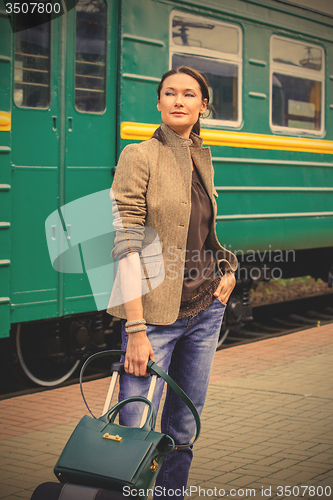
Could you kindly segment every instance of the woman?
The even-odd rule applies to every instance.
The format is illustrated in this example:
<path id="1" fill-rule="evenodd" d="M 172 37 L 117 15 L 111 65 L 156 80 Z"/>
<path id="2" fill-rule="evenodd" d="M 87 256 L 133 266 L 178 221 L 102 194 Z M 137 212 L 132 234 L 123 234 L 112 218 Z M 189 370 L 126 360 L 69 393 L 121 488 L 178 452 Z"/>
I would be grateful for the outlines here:
<path id="1" fill-rule="evenodd" d="M 149 384 L 146 374 L 147 361 L 151 359 L 168 372 L 192 400 L 201 414 L 205 400 L 212 363 L 227 301 L 235 285 L 236 257 L 218 243 L 215 227 L 216 207 L 212 162 L 209 148 L 202 148 L 199 119 L 209 107 L 209 87 L 203 75 L 194 69 L 182 66 L 169 71 L 163 75 L 158 90 L 158 108 L 163 122 L 149 141 L 125 147 L 120 157 L 112 187 L 116 205 L 114 210 L 116 235 L 113 256 L 118 258 L 125 305 L 108 308 L 109 313 L 128 320 L 123 329 L 122 349 L 126 350 L 125 373 L 121 378 L 120 399 L 134 395 L 147 395 Z M 160 498 L 183 498 L 193 453 L 190 446 L 167 455 L 156 480 L 155 493 Z M 168 391 L 162 415 L 162 432 L 171 435 L 178 445 L 189 444 L 195 430 L 195 422 L 187 407 L 172 391 Z M 133 403 L 122 410 L 121 425 L 140 426 L 142 407 Z M 161 270 L 158 265 L 158 248 L 162 249 L 164 280 L 154 288 L 154 279 Z M 157 412 L 163 388 L 163 381 L 159 380 L 154 396 L 153 402 Z M 149 247 L 145 241 L 147 228 L 155 230 L 158 236 Z M 149 292 L 139 296 L 142 282 L 148 283 Z M 218 267 L 222 274 L 215 273 Z"/>

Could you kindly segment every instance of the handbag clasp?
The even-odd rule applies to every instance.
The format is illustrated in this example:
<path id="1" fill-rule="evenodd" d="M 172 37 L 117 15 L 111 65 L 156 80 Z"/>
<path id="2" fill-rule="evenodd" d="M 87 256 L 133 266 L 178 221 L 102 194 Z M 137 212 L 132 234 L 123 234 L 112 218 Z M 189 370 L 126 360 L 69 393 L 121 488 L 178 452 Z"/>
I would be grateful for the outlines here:
<path id="1" fill-rule="evenodd" d="M 155 472 L 157 470 L 158 466 L 158 464 L 156 460 L 153 460 L 153 461 L 150 468 L 152 472 Z"/>
<path id="2" fill-rule="evenodd" d="M 104 439 L 107 439 L 120 442 L 122 441 L 122 437 L 118 435 L 110 435 L 109 433 L 105 433 L 103 436 Z"/>

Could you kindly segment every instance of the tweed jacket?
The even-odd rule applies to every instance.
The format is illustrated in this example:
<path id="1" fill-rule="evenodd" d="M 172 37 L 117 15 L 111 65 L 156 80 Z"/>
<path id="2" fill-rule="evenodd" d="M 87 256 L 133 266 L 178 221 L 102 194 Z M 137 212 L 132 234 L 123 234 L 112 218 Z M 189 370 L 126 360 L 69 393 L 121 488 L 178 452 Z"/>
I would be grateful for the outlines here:
<path id="1" fill-rule="evenodd" d="M 143 292 L 142 298 L 144 317 L 149 324 L 172 324 L 178 317 L 180 306 L 184 272 L 184 259 L 186 252 L 187 238 L 191 209 L 192 158 L 196 166 L 212 204 L 213 210 L 213 219 L 206 242 L 207 249 L 211 251 L 222 269 L 236 270 L 238 264 L 235 255 L 221 246 L 216 235 L 217 192 L 214 187 L 213 178 L 214 174 L 209 147 L 202 147 L 202 138 L 192 133 L 190 139 L 182 138 L 162 122 L 160 129 L 165 139 L 165 145 L 155 138 L 139 143 L 131 144 L 125 147 L 120 156 L 112 186 L 114 199 L 113 208 L 115 235 L 112 257 L 116 258 L 130 252 L 137 252 L 141 255 Z M 119 302 L 114 307 L 110 299 L 108 313 L 121 318 L 126 318 L 124 305 Z M 119 288 L 119 275 L 114 285 Z"/>

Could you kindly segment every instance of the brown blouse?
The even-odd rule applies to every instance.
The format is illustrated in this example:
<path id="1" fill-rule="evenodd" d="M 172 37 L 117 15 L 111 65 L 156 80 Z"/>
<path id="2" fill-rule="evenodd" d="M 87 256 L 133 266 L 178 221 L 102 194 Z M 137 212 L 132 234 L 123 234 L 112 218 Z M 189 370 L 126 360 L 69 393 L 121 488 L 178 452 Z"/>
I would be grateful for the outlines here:
<path id="1" fill-rule="evenodd" d="M 207 249 L 205 242 L 208 235 L 213 216 L 211 201 L 205 189 L 199 174 L 193 163 L 191 195 L 191 210 L 187 242 L 186 256 L 180 313 L 179 318 L 196 314 L 201 310 L 207 309 L 212 302 L 213 298 L 213 294 L 218 285 L 220 278 L 214 274 L 215 262 L 215 258 Z"/>

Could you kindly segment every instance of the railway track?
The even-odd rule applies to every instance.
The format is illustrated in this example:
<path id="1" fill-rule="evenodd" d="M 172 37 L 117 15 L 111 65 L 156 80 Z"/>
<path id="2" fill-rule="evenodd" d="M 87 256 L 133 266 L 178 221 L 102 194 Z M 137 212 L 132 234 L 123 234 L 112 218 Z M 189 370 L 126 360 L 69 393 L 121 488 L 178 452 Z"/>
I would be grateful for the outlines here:
<path id="1" fill-rule="evenodd" d="M 221 347 L 223 349 L 232 347 L 241 344 L 258 341 L 276 336 L 286 335 L 299 330 L 313 328 L 325 324 L 333 322 L 333 293 L 321 295 L 277 303 L 254 307 L 253 310 L 253 321 L 243 326 L 231 329 Z"/>
<path id="2" fill-rule="evenodd" d="M 278 336 L 286 335 L 296 331 L 317 327 L 324 324 L 333 323 L 333 293 L 321 295 L 278 303 L 259 306 L 253 308 L 253 321 L 245 325 L 235 328 L 231 328 L 219 349 L 227 349 L 242 344 L 259 341 L 265 339 Z M 51 388 L 39 387 L 30 387 L 16 380 L 14 376 L 7 371 L 3 363 L 0 368 L 0 400 L 31 393 L 49 390 Z M 101 360 L 98 364 L 94 365 L 85 379 L 86 381 L 107 376 L 109 372 L 110 361 Z M 62 384 L 63 386 L 78 383 L 78 373 Z"/>

